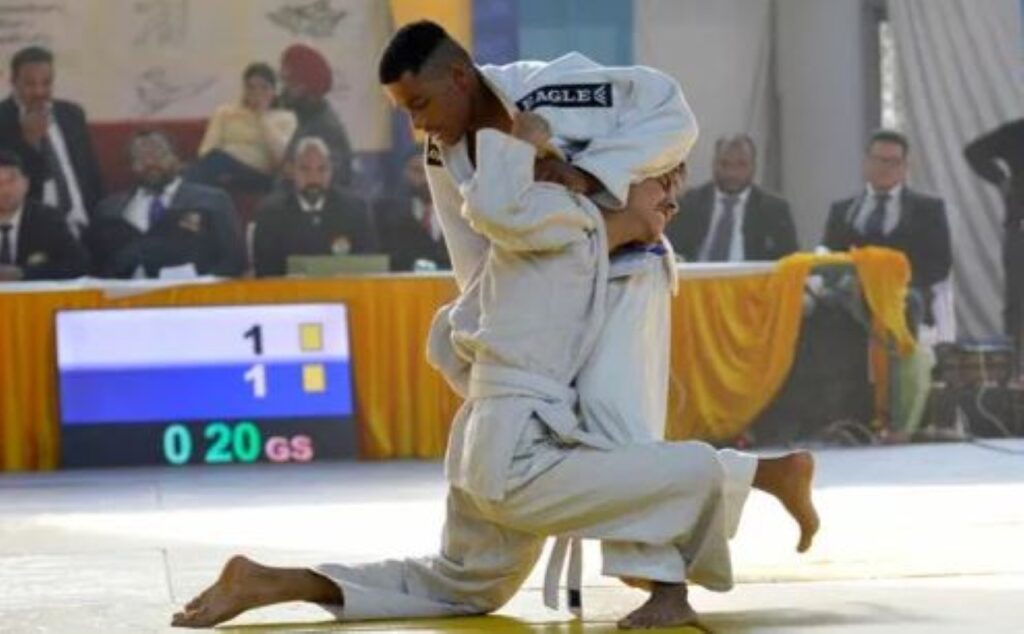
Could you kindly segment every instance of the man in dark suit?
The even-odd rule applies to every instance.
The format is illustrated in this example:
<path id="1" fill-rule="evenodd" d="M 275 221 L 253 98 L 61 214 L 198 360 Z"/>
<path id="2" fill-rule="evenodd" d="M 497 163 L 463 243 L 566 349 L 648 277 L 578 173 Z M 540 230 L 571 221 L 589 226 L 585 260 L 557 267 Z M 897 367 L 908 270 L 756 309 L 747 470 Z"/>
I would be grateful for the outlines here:
<path id="1" fill-rule="evenodd" d="M 158 277 L 163 269 L 191 264 L 197 274 L 229 277 L 241 275 L 245 267 L 245 251 L 233 204 L 224 191 L 184 181 L 179 175 L 181 164 L 169 138 L 158 130 L 144 130 L 133 135 L 129 145 L 130 164 L 139 184 L 135 189 L 112 195 L 99 203 L 94 221 L 86 235 L 86 242 L 92 252 L 97 274 L 104 277 Z"/>
<path id="2" fill-rule="evenodd" d="M 992 130 L 971 142 L 964 150 L 965 156 L 975 173 L 1000 189 L 1006 205 L 1005 230 L 1003 249 L 1004 281 L 1004 328 L 1007 335 L 1013 338 L 1019 351 L 1024 352 L 1024 119 L 1018 119 Z"/>
<path id="3" fill-rule="evenodd" d="M 29 184 L 19 156 L 9 150 L 0 149 L 0 282 L 27 280 L 68 279 L 85 275 L 88 267 L 86 253 L 74 238 L 60 213 L 55 209 L 27 199 Z"/>
<path id="4" fill-rule="evenodd" d="M 788 204 L 785 200 L 753 184 L 756 162 L 756 148 L 751 138 L 745 134 L 716 141 L 713 168 L 713 181 L 690 191 L 681 199 L 678 217 L 666 229 L 666 234 L 678 254 L 690 261 L 774 261 L 797 250 L 796 232 Z"/>
<path id="5" fill-rule="evenodd" d="M 29 198 L 53 206 L 63 213 L 76 234 L 87 224 L 103 192 L 99 168 L 88 130 L 84 111 L 78 104 L 53 98 L 54 71 L 52 54 L 47 49 L 31 46 L 18 51 L 12 58 L 10 68 L 13 94 L 0 103 L 0 146 L 12 150 L 20 156 L 30 183 Z"/>
<path id="6" fill-rule="evenodd" d="M 390 256 L 391 271 L 411 271 L 418 260 L 438 269 L 450 269 L 450 261 L 439 220 L 434 210 L 427 182 L 421 148 L 409 157 L 404 166 L 403 177 L 406 195 L 399 198 L 385 198 L 376 205 L 375 218 L 382 250 Z"/>
<path id="7" fill-rule="evenodd" d="M 284 189 L 276 191 L 263 201 L 257 214 L 253 235 L 253 257 L 256 276 L 279 276 L 286 274 L 288 255 L 366 254 L 376 251 L 376 239 L 372 222 L 365 203 L 361 199 L 332 186 L 332 168 L 329 148 L 320 137 L 303 137 L 297 143 L 294 158 L 289 162 L 290 182 Z"/>
<path id="8" fill-rule="evenodd" d="M 911 287 L 919 292 L 925 323 L 931 324 L 930 310 L 933 285 L 946 279 L 950 274 L 952 259 L 948 221 L 943 201 L 912 190 L 905 185 L 909 145 L 906 137 L 895 131 L 881 130 L 872 135 L 867 147 L 864 165 L 866 188 L 859 194 L 832 204 L 821 244 L 834 252 L 867 245 L 887 247 L 904 252 L 909 260 L 912 274 Z"/>

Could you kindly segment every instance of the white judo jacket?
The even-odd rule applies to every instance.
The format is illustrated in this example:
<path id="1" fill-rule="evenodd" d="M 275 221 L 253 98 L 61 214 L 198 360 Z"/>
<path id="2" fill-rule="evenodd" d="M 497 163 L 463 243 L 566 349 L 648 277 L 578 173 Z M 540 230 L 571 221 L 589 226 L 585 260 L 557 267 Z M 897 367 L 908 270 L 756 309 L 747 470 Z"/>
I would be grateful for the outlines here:
<path id="1" fill-rule="evenodd" d="M 662 174 L 679 164 L 689 153 L 699 135 L 696 120 L 675 80 L 651 67 L 604 67 L 575 52 L 550 62 L 526 61 L 500 66 L 479 67 L 484 80 L 510 112 L 531 111 L 544 117 L 552 129 L 553 141 L 571 163 L 596 177 L 605 186 L 606 196 L 597 200 L 611 208 L 623 205 L 631 183 Z M 463 201 L 458 186 L 472 178 L 473 169 L 467 153 L 465 140 L 452 147 L 442 147 L 428 140 L 425 156 L 428 180 L 436 209 L 443 228 L 458 286 L 463 290 L 487 250 L 488 240 L 470 227 L 461 214 Z"/>
<path id="2" fill-rule="evenodd" d="M 676 82 L 661 72 L 645 67 L 604 67 L 574 52 L 551 62 L 524 62 L 480 68 L 481 76 L 510 112 L 532 111 L 544 117 L 552 129 L 554 143 L 571 163 L 595 176 L 606 188 L 598 200 L 607 207 L 622 206 L 632 183 L 667 172 L 687 157 L 698 136 L 696 120 Z M 582 427 L 561 426 L 555 433 L 597 447 L 661 440 L 665 422 L 668 375 L 668 295 L 676 286 L 676 267 L 670 244 L 662 256 L 633 254 L 610 262 L 609 277 L 619 280 L 607 292 L 610 327 L 601 332 L 592 358 L 579 375 L 578 396 L 564 386 L 563 404 L 577 402 Z M 427 177 L 451 256 L 457 284 L 464 296 L 479 294 L 479 273 L 491 243 L 482 232 L 471 227 L 464 214 L 464 198 L 459 188 L 470 183 L 475 173 L 464 140 L 448 148 L 428 141 L 425 156 Z M 466 421 L 455 421 L 446 470 L 453 485 L 469 489 L 492 499 L 513 483 L 505 472 L 508 457 L 493 444 L 482 454 L 462 428 Z M 453 332 L 472 331 L 480 318 L 471 301 L 442 308 L 432 330 L 428 354 L 462 396 L 469 396 L 470 364 L 455 352 Z M 605 547 L 606 568 L 611 571 L 642 559 L 633 547 Z M 553 606 L 557 572 L 569 543 L 560 539 L 546 580 L 545 602 Z M 511 428 L 490 431 L 503 435 L 510 451 L 518 432 Z M 465 469 L 465 465 L 483 465 L 486 473 Z M 578 587 L 578 564 L 571 585 Z M 578 560 L 578 544 L 573 544 L 574 558 Z M 620 568 L 628 575 L 631 565 Z M 534 472 L 548 467 L 537 464 Z M 650 560 L 663 558 L 651 553 Z"/>

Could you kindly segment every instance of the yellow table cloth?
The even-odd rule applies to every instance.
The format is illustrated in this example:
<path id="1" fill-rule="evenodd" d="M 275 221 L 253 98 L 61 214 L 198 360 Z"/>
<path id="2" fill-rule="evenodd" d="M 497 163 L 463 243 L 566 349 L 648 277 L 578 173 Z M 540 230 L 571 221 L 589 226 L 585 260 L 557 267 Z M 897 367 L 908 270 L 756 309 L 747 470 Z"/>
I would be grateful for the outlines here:
<path id="1" fill-rule="evenodd" d="M 0 292 L 0 470 L 44 470 L 59 467 L 60 446 L 54 330 L 55 312 L 64 309 L 113 308 L 315 302 L 345 302 L 349 307 L 357 419 L 362 459 L 433 458 L 443 456 L 449 423 L 460 402 L 436 372 L 427 365 L 424 355 L 426 337 L 434 311 L 457 293 L 452 279 L 444 276 L 373 276 L 314 280 L 245 280 L 183 285 L 115 298 L 101 290 L 54 287 L 47 292 Z M 851 254 L 821 256 L 798 254 L 772 265 L 740 266 L 740 273 L 688 275 L 701 267 L 684 264 L 680 291 L 673 301 L 672 364 L 668 437 L 722 439 L 738 434 L 770 403 L 789 374 L 802 317 L 802 289 L 810 268 L 819 264 L 854 263 L 880 333 L 894 338 L 903 348 L 914 345 L 903 321 L 903 304 L 909 272 L 904 256 L 881 249 L 867 249 Z M 189 333 L 168 333 L 168 337 L 187 337 Z"/>

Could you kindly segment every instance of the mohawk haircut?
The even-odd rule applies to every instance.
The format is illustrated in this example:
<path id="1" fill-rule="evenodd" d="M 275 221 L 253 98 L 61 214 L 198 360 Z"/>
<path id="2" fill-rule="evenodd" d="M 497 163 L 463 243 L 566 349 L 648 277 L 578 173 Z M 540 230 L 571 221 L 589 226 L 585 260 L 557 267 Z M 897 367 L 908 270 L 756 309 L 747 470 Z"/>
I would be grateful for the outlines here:
<path id="1" fill-rule="evenodd" d="M 379 82 L 384 85 L 398 81 L 404 73 L 409 72 L 415 75 L 436 58 L 441 56 L 445 59 L 462 59 L 471 64 L 471 59 L 467 51 L 460 45 L 438 24 L 427 20 L 421 20 L 405 25 L 394 34 L 382 53 L 378 67 Z"/>

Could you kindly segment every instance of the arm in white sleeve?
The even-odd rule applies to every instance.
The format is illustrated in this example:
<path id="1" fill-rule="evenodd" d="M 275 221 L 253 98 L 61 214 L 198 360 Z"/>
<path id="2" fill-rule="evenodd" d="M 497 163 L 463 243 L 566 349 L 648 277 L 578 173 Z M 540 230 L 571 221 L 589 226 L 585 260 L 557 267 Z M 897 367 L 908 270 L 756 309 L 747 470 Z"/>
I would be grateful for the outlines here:
<path id="1" fill-rule="evenodd" d="M 461 188 L 464 204 L 463 215 L 473 228 L 496 245 L 511 251 L 548 251 L 561 249 L 575 242 L 586 240 L 600 220 L 595 208 L 588 201 L 569 192 L 564 186 L 534 181 L 535 148 L 530 144 L 493 129 L 485 129 L 477 132 L 477 168 L 475 177 Z"/>
<path id="2" fill-rule="evenodd" d="M 428 164 L 425 171 L 435 210 L 441 225 L 457 285 L 460 293 L 464 291 L 489 249 L 489 241 L 472 229 L 461 214 L 463 199 L 455 183 L 444 167 L 439 166 L 435 167 Z"/>

